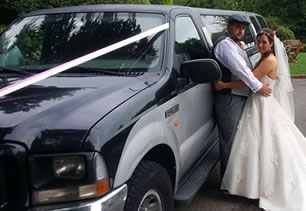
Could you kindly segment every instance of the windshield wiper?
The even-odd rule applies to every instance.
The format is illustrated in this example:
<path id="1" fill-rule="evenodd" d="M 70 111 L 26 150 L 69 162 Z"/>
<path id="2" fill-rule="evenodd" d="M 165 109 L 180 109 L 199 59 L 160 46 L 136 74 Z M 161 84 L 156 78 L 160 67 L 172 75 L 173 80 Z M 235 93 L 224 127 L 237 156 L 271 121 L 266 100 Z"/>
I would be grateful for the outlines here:
<path id="1" fill-rule="evenodd" d="M 122 71 L 123 72 L 119 72 L 111 71 L 107 70 L 98 68 L 84 67 L 74 67 L 69 70 L 82 70 L 94 72 L 101 73 L 106 75 L 117 76 L 124 76 L 133 75 L 130 71 L 126 72 Z"/>
<path id="2" fill-rule="evenodd" d="M 12 72 L 23 75 L 32 75 L 32 73 L 30 73 L 24 70 L 20 69 L 16 69 L 4 67 L 0 67 L 0 71 L 3 71 Z M 1 72 L 0 73 L 1 75 Z"/>

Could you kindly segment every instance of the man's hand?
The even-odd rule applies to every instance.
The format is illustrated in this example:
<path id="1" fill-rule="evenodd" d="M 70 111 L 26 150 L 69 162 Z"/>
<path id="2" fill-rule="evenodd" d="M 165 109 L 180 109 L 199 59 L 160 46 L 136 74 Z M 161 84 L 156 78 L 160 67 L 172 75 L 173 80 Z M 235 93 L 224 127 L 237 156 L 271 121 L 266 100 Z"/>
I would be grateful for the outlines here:
<path id="1" fill-rule="evenodd" d="M 269 85 L 264 83 L 262 87 L 258 92 L 264 96 L 266 97 L 270 96 L 272 92 L 271 88 L 270 88 L 267 86 Z"/>
<path id="2" fill-rule="evenodd" d="M 215 89 L 218 91 L 222 90 L 223 88 L 224 90 L 224 83 L 222 81 L 219 81 L 215 82 L 214 86 L 215 84 Z"/>

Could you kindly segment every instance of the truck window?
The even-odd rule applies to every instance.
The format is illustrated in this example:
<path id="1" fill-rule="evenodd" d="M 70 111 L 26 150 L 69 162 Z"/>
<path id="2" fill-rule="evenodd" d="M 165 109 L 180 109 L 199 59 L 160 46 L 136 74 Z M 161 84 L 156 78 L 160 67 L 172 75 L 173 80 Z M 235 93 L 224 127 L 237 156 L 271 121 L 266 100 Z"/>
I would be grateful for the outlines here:
<path id="1" fill-rule="evenodd" d="M 177 17 L 176 19 L 175 30 L 175 51 L 176 57 L 178 62 L 181 63 L 185 61 L 197 59 L 206 58 L 208 57 L 208 53 L 205 46 L 203 44 L 201 40 L 197 30 L 191 18 L 186 16 L 182 17 Z"/>
<path id="2" fill-rule="evenodd" d="M 209 36 L 207 39 L 211 39 L 212 43 L 214 43 L 220 34 L 224 32 L 226 29 L 227 24 L 227 20 L 229 16 L 213 15 L 201 15 L 201 18 L 204 24 L 204 25 L 208 32 Z M 245 36 L 243 41 L 245 46 L 244 47 L 247 51 L 247 49 L 255 46 L 255 42 L 249 27 L 247 27 L 245 32 Z"/>
<path id="3" fill-rule="evenodd" d="M 251 21 L 254 27 L 255 27 L 256 33 L 260 33 L 259 32 L 261 29 L 261 27 L 257 21 L 255 17 L 251 16 L 250 17 Z"/>
<path id="4" fill-rule="evenodd" d="M 160 25 L 164 23 L 164 16 L 160 14 L 156 14 L 129 12 L 90 12 L 86 13 L 67 13 L 40 15 L 20 18 L 1 34 L 0 52 L 1 66 L 23 69 L 34 72 L 39 72 L 72 60 L 113 44 Z M 89 68 L 104 69 L 111 71 L 122 71 L 126 70 L 131 71 L 143 72 L 160 69 L 161 61 L 161 56 L 164 33 L 150 36 L 87 62 L 80 65 L 83 69 Z"/>
<path id="5" fill-rule="evenodd" d="M 263 17 L 262 17 L 258 15 L 256 15 L 256 17 L 260 24 L 262 28 L 264 28 L 268 27 L 267 23 L 266 22 Z"/>

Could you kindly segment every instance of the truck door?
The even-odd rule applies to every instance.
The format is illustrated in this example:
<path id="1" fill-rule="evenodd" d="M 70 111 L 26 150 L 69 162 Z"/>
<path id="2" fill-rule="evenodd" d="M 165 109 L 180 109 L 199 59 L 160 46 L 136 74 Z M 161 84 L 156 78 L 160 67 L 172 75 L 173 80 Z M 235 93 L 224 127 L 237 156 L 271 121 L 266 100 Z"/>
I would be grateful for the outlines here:
<path id="1" fill-rule="evenodd" d="M 179 107 L 178 117 L 181 129 L 176 131 L 179 144 L 179 156 L 181 169 L 180 173 L 183 174 L 205 151 L 212 143 L 216 139 L 211 136 L 215 128 L 215 124 L 213 112 L 213 87 L 211 83 L 202 84 L 198 84 L 191 82 L 187 82 L 184 84 L 180 83 L 178 87 L 178 93 L 176 100 Z M 209 53 L 207 49 L 204 45 L 201 39 L 197 29 L 191 16 L 187 14 L 180 14 L 175 17 L 175 22 L 174 57 L 174 71 L 180 79 L 180 65 L 184 62 L 196 59 L 209 58 Z"/>

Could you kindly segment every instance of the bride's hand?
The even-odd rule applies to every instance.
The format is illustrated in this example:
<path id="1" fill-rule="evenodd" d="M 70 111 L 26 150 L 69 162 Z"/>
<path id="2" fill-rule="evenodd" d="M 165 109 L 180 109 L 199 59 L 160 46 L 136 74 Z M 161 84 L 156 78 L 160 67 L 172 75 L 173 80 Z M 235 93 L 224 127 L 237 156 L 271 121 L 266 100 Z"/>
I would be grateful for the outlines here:
<path id="1" fill-rule="evenodd" d="M 219 81 L 215 82 L 214 86 L 215 84 L 215 89 L 218 91 L 224 89 L 224 83 L 222 81 Z"/>

